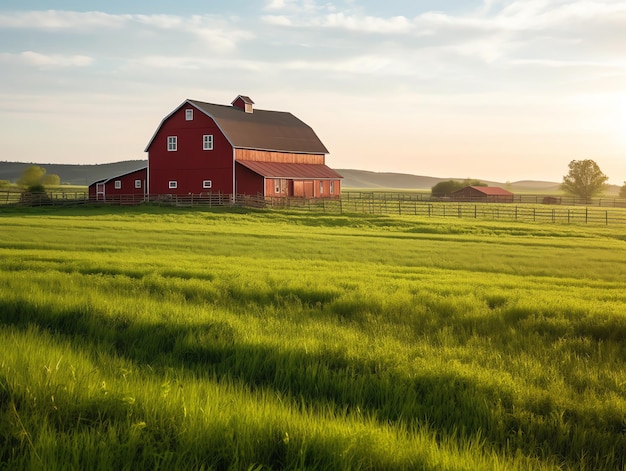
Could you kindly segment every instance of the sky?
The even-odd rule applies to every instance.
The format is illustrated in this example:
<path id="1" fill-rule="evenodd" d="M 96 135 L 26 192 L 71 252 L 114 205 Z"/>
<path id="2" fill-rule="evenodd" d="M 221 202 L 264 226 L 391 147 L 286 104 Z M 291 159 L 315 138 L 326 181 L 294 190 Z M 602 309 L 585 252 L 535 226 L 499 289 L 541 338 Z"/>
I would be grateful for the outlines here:
<path id="1" fill-rule="evenodd" d="M 143 151 L 162 119 L 187 98 L 227 105 L 239 94 L 250 96 L 258 109 L 289 111 L 312 127 L 329 150 L 326 162 L 330 167 L 413 174 L 445 178 L 473 178 L 503 182 L 526 180 L 562 181 L 571 160 L 594 159 L 613 184 L 622 185 L 626 179 L 626 0 L 354 0 L 94 1 L 3 0 L 0 6 L 0 161 L 89 164 L 148 158 Z"/>

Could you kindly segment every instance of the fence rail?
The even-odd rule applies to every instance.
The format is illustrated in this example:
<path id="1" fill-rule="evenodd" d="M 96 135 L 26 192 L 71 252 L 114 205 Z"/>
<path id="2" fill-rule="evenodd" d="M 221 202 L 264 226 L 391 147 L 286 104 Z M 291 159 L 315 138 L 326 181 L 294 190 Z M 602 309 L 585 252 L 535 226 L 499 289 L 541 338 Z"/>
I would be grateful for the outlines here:
<path id="1" fill-rule="evenodd" d="M 626 210 L 618 208 L 608 209 L 587 206 L 581 207 L 569 207 L 526 204 L 498 203 L 475 203 L 431 202 L 399 200 L 387 200 L 355 199 L 347 200 L 343 199 L 337 200 L 314 201 L 298 205 L 291 204 L 287 207 L 329 213 L 349 214 L 354 213 L 380 215 L 396 215 L 417 216 L 433 218 L 458 218 L 484 220 L 498 220 L 520 222 L 541 222 L 559 224 L 581 224 L 626 225 Z"/>
<path id="2" fill-rule="evenodd" d="M 456 203 L 463 202 L 477 203 L 498 202 L 502 202 L 522 204 L 545 204 L 567 206 L 584 206 L 613 207 L 626 208 L 626 199 L 615 197 L 599 197 L 586 199 L 573 196 L 560 196 L 541 194 L 514 194 L 507 197 L 509 201 L 487 201 L 486 196 L 469 197 L 465 197 L 457 199 L 448 196 L 440 197 L 432 197 L 430 193 L 408 192 L 397 192 L 375 191 L 368 192 L 362 191 L 342 191 L 341 197 L 344 201 L 355 199 L 359 200 L 364 199 L 397 201 L 395 200 L 408 201 L 437 202 L 452 202 Z"/>
<path id="3" fill-rule="evenodd" d="M 604 206 L 599 199 L 586 205 L 545 204 L 532 202 L 518 203 L 457 202 L 415 198 L 415 194 L 396 193 L 377 194 L 352 192 L 333 199 L 267 198 L 260 196 L 236 195 L 234 199 L 231 194 L 211 193 L 180 195 L 124 195 L 108 196 L 106 201 L 97 200 L 84 192 L 59 193 L 51 192 L 36 200 L 25 198 L 21 191 L 0 191 L 0 204 L 20 206 L 63 206 L 89 204 L 135 205 L 145 203 L 190 207 L 232 206 L 289 210 L 338 214 L 399 215 L 438 218 L 468 218 L 480 220 L 494 220 L 564 224 L 626 225 L 626 200 L 614 199 L 603 199 L 611 202 L 611 206 Z"/>

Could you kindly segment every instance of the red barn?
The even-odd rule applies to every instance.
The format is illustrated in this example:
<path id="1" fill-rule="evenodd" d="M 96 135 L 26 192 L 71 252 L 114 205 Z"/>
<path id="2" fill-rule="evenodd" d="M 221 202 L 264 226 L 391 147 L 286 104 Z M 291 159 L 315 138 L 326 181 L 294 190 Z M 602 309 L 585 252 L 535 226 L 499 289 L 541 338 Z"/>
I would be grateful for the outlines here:
<path id="1" fill-rule="evenodd" d="M 228 106 L 187 99 L 163 119 L 145 149 L 148 154 L 148 182 L 150 195 L 175 194 L 179 195 L 213 193 L 255 195 L 278 197 L 295 197 L 320 198 L 339 197 L 342 176 L 325 165 L 325 156 L 329 152 L 311 128 L 289 112 L 254 110 L 254 102 L 248 97 L 240 95 Z"/>
<path id="2" fill-rule="evenodd" d="M 512 203 L 514 198 L 514 194 L 502 188 L 496 187 L 468 186 L 450 194 L 452 201 L 475 202 L 487 202 L 508 203 Z"/>
<path id="3" fill-rule="evenodd" d="M 97 181 L 93 183 L 89 186 L 89 200 L 108 202 L 115 202 L 126 201 L 141 202 L 147 195 L 147 168 L 144 167 L 125 174 Z"/>

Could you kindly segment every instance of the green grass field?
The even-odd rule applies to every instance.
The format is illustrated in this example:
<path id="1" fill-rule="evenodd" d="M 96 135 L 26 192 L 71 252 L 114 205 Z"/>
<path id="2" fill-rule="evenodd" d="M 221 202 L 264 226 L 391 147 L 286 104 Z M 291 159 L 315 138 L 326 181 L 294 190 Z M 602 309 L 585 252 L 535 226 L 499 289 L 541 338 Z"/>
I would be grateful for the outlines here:
<path id="1" fill-rule="evenodd" d="M 609 470 L 626 469 L 626 237 L 622 228 L 510 223 L 411 217 L 313 215 L 300 213 L 146 207 L 0 210 L 0 469 L 208 469 L 225 470 L 304 469 L 545 470 L 552 469 Z"/>

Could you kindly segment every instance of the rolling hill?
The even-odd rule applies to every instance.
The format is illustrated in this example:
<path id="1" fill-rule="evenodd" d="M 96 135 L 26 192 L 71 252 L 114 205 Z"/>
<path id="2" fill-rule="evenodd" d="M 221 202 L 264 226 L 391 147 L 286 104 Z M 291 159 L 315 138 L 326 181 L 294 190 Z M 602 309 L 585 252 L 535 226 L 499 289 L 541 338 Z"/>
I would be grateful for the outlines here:
<path id="1" fill-rule="evenodd" d="M 111 163 L 86 165 L 64 164 L 36 163 L 10 162 L 0 161 L 0 180 L 7 180 L 14 182 L 19 179 L 25 169 L 30 166 L 35 165 L 45 168 L 47 174 L 55 174 L 60 176 L 62 184 L 83 185 L 87 186 L 95 181 L 110 177 L 127 173 L 147 165 L 147 160 L 129 160 Z"/>
<path id="2" fill-rule="evenodd" d="M 28 166 L 37 165 L 46 169 L 47 173 L 59 175 L 63 184 L 80 185 L 88 185 L 98 180 L 124 174 L 147 165 L 147 160 L 129 160 L 102 164 L 88 164 L 82 165 L 68 164 L 32 163 L 0 161 L 0 180 L 16 181 Z M 341 188 L 356 189 L 387 190 L 391 189 L 408 190 L 429 190 L 436 184 L 442 181 L 453 179 L 458 180 L 465 180 L 465 178 L 446 177 L 446 178 L 387 172 L 376 172 L 352 169 L 335 169 L 344 177 Z M 513 192 L 536 193 L 540 194 L 549 193 L 559 192 L 559 183 L 555 182 L 526 180 L 507 183 L 492 181 L 480 180 L 488 185 L 505 187 Z M 606 191 L 607 195 L 617 194 L 619 187 L 613 185 Z"/>

